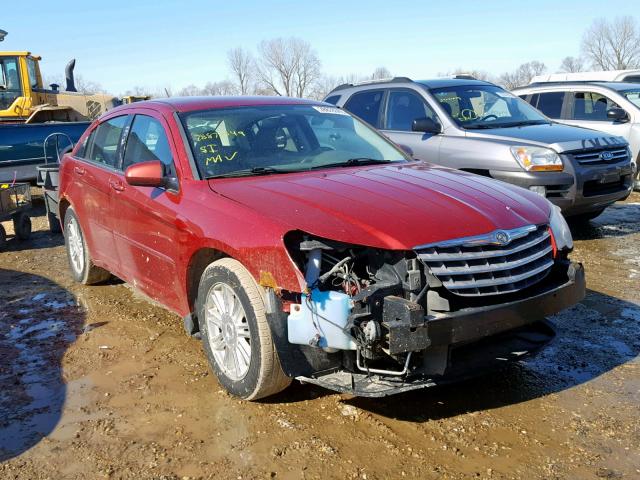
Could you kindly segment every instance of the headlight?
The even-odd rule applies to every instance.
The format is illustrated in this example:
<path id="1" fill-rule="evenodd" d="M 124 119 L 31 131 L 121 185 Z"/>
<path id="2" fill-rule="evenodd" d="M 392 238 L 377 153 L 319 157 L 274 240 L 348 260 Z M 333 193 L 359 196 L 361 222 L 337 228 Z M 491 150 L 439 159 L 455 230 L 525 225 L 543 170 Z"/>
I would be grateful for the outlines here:
<path id="1" fill-rule="evenodd" d="M 561 212 L 561 210 L 558 206 L 551 204 L 550 225 L 555 241 L 557 249 L 562 250 L 566 249 L 571 250 L 573 249 L 573 242 L 571 233 L 568 225 Z"/>
<path id="2" fill-rule="evenodd" d="M 511 147 L 511 151 L 520 166 L 527 171 L 563 171 L 563 164 L 558 154 L 554 151 L 550 149 L 542 147 L 535 147 L 516 146 Z"/>

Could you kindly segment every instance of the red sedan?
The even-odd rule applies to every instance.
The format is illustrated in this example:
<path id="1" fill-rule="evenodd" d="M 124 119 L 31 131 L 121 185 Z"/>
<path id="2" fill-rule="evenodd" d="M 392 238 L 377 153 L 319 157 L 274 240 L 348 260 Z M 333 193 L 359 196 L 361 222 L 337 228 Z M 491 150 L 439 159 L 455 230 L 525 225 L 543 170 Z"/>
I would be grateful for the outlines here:
<path id="1" fill-rule="evenodd" d="M 567 260 L 573 242 L 563 217 L 546 199 L 523 189 L 467 173 L 416 162 L 366 124 L 345 111 L 324 103 L 278 97 L 158 99 L 115 108 L 94 122 L 61 165 L 60 208 L 71 273 L 76 281 L 88 284 L 105 281 L 112 273 L 184 318 L 187 333 L 201 337 L 208 359 L 221 384 L 231 393 L 246 399 L 257 399 L 283 390 L 293 378 L 358 395 L 379 396 L 432 385 L 483 370 L 536 351 L 553 337 L 555 331 L 545 317 L 578 302 L 584 295 L 583 267 Z"/>

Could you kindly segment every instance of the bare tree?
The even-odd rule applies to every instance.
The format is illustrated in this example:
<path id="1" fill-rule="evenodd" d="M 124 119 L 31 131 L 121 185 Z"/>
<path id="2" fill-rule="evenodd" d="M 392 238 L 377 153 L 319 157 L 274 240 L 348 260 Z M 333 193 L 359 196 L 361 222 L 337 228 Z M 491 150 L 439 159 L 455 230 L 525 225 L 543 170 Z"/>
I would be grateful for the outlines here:
<path id="1" fill-rule="evenodd" d="M 584 70 L 585 65 L 584 64 L 584 60 L 581 58 L 570 56 L 568 56 L 563 59 L 561 63 L 559 72 L 566 73 L 580 72 Z"/>
<path id="2" fill-rule="evenodd" d="M 546 67 L 543 62 L 536 61 L 532 61 L 521 65 L 513 72 L 505 72 L 498 78 L 498 82 L 506 88 L 511 89 L 526 85 L 529 83 L 534 76 L 542 74 L 546 71 Z"/>
<path id="3" fill-rule="evenodd" d="M 190 84 L 181 89 L 178 93 L 179 96 L 195 96 L 202 95 L 202 92 L 200 88 L 195 85 L 191 84 Z"/>
<path id="4" fill-rule="evenodd" d="M 238 85 L 234 84 L 234 82 L 227 80 L 215 82 L 209 82 L 205 85 L 201 91 L 201 94 L 205 95 L 220 96 L 237 95 L 239 92 Z M 248 94 L 248 91 L 243 92 Z"/>
<path id="5" fill-rule="evenodd" d="M 585 56 L 590 60 L 593 67 L 602 70 L 620 70 L 640 67 L 640 27 L 633 17 L 629 16 L 616 17 L 611 23 L 603 18 L 596 19 L 586 31 L 583 36 L 582 47 Z"/>
<path id="6" fill-rule="evenodd" d="M 123 96 L 150 96 L 148 97 L 154 96 L 153 92 L 149 88 L 142 86 L 136 85 L 138 86 L 135 86 L 130 89 L 126 90 Z"/>
<path id="7" fill-rule="evenodd" d="M 244 96 L 250 92 L 250 84 L 253 78 L 253 72 L 255 68 L 255 62 L 250 52 L 245 50 L 241 47 L 237 47 L 227 52 L 229 66 L 237 82 L 239 93 Z"/>
<path id="8" fill-rule="evenodd" d="M 292 37 L 287 39 L 277 38 L 260 42 L 259 49 L 260 56 L 257 71 L 260 82 L 272 93 L 278 95 L 301 97 L 308 93 L 315 81 L 320 78 L 320 62 L 318 56 L 309 43 L 299 38 Z"/>
<path id="9" fill-rule="evenodd" d="M 371 77 L 372 80 L 377 80 L 391 78 L 392 76 L 391 72 L 385 67 L 383 66 L 375 69 Z"/>

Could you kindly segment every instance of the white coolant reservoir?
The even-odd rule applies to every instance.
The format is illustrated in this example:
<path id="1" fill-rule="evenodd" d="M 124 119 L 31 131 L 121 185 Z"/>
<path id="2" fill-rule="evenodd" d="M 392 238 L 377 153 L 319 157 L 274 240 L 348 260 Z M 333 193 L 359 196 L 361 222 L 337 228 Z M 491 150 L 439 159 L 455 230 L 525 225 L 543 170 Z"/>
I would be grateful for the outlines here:
<path id="1" fill-rule="evenodd" d="M 310 297 L 303 297 L 302 304 L 292 304 L 288 319 L 288 339 L 290 343 L 296 344 L 311 345 L 323 348 L 333 348 L 343 350 L 356 350 L 356 344 L 352 337 L 343 330 L 347 324 L 351 308 L 351 301 L 349 296 L 343 293 L 334 291 L 322 291 L 313 289 Z"/>

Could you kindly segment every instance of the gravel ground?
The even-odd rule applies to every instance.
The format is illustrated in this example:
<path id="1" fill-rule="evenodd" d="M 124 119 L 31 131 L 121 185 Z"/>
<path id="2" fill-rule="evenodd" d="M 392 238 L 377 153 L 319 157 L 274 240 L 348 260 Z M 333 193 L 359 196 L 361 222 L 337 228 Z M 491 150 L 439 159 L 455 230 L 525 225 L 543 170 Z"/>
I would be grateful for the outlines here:
<path id="1" fill-rule="evenodd" d="M 116 282 L 88 288 L 71 283 L 61 237 L 48 234 L 41 202 L 34 208 L 34 235 L 27 243 L 11 239 L 0 255 L 0 479 L 115 478 L 155 479 L 228 478 L 238 479 L 393 478 L 640 478 L 640 194 L 616 205 L 586 227 L 575 228 L 576 247 L 573 258 L 585 264 L 589 292 L 584 302 L 552 319 L 558 327 L 558 339 L 540 355 L 498 373 L 462 383 L 380 399 L 362 399 L 334 393 L 313 386 L 294 384 L 280 395 L 259 403 L 242 402 L 226 395 L 210 373 L 198 341 L 185 336 L 178 317 L 146 302 L 125 284 Z"/>

